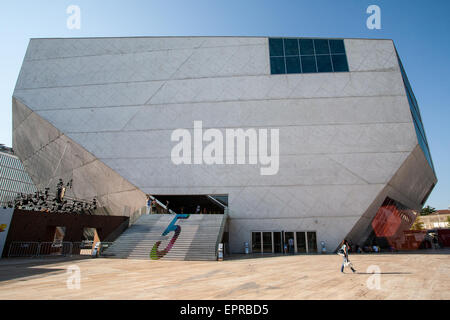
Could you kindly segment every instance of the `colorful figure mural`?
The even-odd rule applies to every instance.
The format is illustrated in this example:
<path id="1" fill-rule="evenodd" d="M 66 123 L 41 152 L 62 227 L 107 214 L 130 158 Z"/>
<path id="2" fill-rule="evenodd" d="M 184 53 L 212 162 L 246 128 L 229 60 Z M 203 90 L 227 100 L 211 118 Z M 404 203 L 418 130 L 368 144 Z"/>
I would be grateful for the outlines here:
<path id="1" fill-rule="evenodd" d="M 153 247 L 150 253 L 150 257 L 152 260 L 156 260 L 160 259 L 166 255 L 171 249 L 175 243 L 181 231 L 181 226 L 175 224 L 178 219 L 188 219 L 190 215 L 191 214 L 176 214 L 176 215 L 169 225 L 162 234 L 162 236 L 166 236 L 168 234 L 173 231 L 174 233 L 173 237 L 171 239 L 165 249 L 161 250 L 162 251 L 158 250 L 158 249 L 161 243 L 161 241 L 157 241 Z"/>

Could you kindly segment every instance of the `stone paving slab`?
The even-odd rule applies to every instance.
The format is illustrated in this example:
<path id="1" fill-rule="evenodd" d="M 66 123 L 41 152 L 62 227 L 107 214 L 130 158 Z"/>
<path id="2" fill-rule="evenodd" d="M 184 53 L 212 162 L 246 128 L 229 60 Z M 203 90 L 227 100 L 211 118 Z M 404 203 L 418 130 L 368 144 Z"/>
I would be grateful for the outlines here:
<path id="1" fill-rule="evenodd" d="M 349 256 L 358 272 L 353 274 L 347 269 L 345 274 L 340 273 L 341 257 L 337 255 L 304 255 L 226 260 L 221 262 L 171 261 L 156 261 L 102 258 L 98 259 L 29 261 L 17 259 L 15 263 L 8 259 L 0 259 L 0 299 L 209 299 L 434 299 L 450 299 L 450 254 L 357 254 Z M 67 289 L 68 276 L 67 268 L 75 265 L 80 268 L 81 276 L 80 289 Z M 366 273 L 370 266 L 379 268 L 379 273 Z M 376 279 L 380 279 L 380 288 L 376 289 Z M 366 283 L 372 284 L 371 290 Z"/>

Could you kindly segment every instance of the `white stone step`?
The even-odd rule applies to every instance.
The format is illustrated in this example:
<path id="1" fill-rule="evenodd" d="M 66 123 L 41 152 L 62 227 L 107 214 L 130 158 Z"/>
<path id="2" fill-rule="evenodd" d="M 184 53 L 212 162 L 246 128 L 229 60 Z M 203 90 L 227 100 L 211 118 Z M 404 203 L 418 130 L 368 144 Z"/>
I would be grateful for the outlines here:
<path id="1" fill-rule="evenodd" d="M 192 215 L 187 219 L 178 219 L 176 225 L 181 226 L 181 232 L 173 247 L 161 260 L 216 260 L 216 244 L 224 215 Z M 161 241 L 159 248 L 160 251 L 165 248 L 173 236 L 173 231 L 165 236 L 161 236 L 176 215 L 170 215 L 158 214 L 156 215 L 143 215 L 118 238 L 104 253 L 105 256 L 109 256 L 121 258 L 146 259 L 150 259 L 150 252 L 157 241 Z"/>

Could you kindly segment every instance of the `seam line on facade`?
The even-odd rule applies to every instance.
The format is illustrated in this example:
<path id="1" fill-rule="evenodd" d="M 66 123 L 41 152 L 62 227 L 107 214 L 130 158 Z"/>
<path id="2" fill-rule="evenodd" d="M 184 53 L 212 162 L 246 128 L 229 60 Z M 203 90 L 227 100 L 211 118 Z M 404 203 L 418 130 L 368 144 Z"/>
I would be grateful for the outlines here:
<path id="1" fill-rule="evenodd" d="M 286 101 L 309 100 L 326 99 L 330 99 L 337 100 L 335 99 L 370 98 L 400 97 L 404 97 L 404 94 L 392 94 L 394 95 L 352 96 L 328 97 L 310 97 L 288 98 L 271 98 L 253 99 L 249 99 L 241 100 L 243 99 L 227 100 L 208 100 L 192 102 L 169 102 L 165 103 L 143 104 L 117 105 L 97 106 L 81 107 L 53 108 L 49 108 L 41 109 L 37 108 L 33 109 L 35 113 L 39 111 L 43 112 L 47 111 L 68 110 L 85 110 L 96 109 L 113 108 L 136 107 L 160 107 L 169 105 L 200 104 L 220 103 L 243 102 L 250 102 L 273 101 Z"/>
<path id="2" fill-rule="evenodd" d="M 307 156 L 311 155 L 311 157 L 314 156 L 321 155 L 325 156 L 332 155 L 341 155 L 364 154 L 382 154 L 405 153 L 409 153 L 413 152 L 410 150 L 406 150 L 402 151 L 395 150 L 397 151 L 389 151 L 377 152 L 379 151 L 352 152 L 320 153 L 314 153 L 292 154 L 279 154 L 282 156 Z M 150 157 L 146 156 L 148 157 L 135 157 L 131 158 L 127 157 L 101 157 L 97 159 L 104 160 L 126 160 L 135 159 L 139 160 L 150 159 L 170 159 L 170 157 Z M 219 166 L 225 166 L 228 164 L 223 164 Z M 242 164 L 242 166 L 246 165 L 250 165 L 248 164 Z"/>
<path id="3" fill-rule="evenodd" d="M 348 126 L 375 125 L 373 126 L 384 124 L 382 125 L 388 124 L 392 125 L 399 124 L 410 124 L 411 122 L 370 122 L 368 123 L 328 123 L 306 124 L 280 125 L 253 126 L 249 125 L 245 126 L 240 126 L 236 127 L 232 126 L 222 127 L 212 127 L 202 126 L 203 130 L 212 129 L 210 128 L 219 129 L 238 129 L 253 128 L 258 129 L 263 128 L 271 128 L 308 127 L 312 127 L 325 126 L 323 127 L 332 126 Z M 162 128 L 152 129 L 141 129 L 127 130 L 123 128 L 122 129 L 114 130 L 87 131 L 66 131 L 65 134 L 98 134 L 103 133 L 130 132 L 142 132 L 165 131 L 172 131 L 179 128 L 172 128 L 166 129 Z M 193 127 L 184 127 L 184 129 L 193 129 Z"/>
<path id="4" fill-rule="evenodd" d="M 151 82 L 177 81 L 215 79 L 237 78 L 254 77 L 263 77 L 267 78 L 274 77 L 287 77 L 310 76 L 320 76 L 324 77 L 326 75 L 348 75 L 349 78 L 351 73 L 393 73 L 397 74 L 397 69 L 393 69 L 388 71 L 384 70 L 357 71 L 341 72 L 327 72 L 313 73 L 291 74 L 269 74 L 265 73 L 251 74 L 238 74 L 234 75 L 214 76 L 208 76 L 192 78 L 159 79 L 151 80 L 129 81 L 107 82 L 99 83 L 95 83 L 68 85 L 57 86 L 37 87 L 30 87 L 26 88 L 22 87 L 16 85 L 15 90 L 32 90 L 60 88 L 88 87 L 91 86 L 102 86 L 118 84 L 153 83 Z M 20 76 L 18 80 L 20 80 Z"/>
<path id="5" fill-rule="evenodd" d="M 51 57 L 46 58 L 24 59 L 24 62 L 44 61 L 51 60 L 75 59 L 78 58 L 89 57 L 120 56 L 133 55 L 143 53 L 162 52 L 171 51 L 190 50 L 194 51 L 198 49 L 209 49 L 220 48 L 251 47 L 261 47 L 265 46 L 265 43 L 261 43 L 257 44 L 250 44 L 234 45 L 212 46 L 205 46 L 201 45 L 196 47 L 177 48 L 173 48 L 150 50 L 127 52 L 110 53 L 98 54 L 85 55 L 73 56 Z"/>

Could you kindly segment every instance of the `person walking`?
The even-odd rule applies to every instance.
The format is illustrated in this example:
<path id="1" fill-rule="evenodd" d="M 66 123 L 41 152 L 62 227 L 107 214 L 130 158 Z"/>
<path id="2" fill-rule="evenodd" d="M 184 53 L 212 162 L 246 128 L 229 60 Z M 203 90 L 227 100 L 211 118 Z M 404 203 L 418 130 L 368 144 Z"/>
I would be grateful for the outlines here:
<path id="1" fill-rule="evenodd" d="M 146 209 L 147 209 L 146 213 L 149 214 L 150 214 L 151 206 L 151 200 L 150 195 L 147 194 L 146 197 Z"/>
<path id="2" fill-rule="evenodd" d="M 288 240 L 289 246 L 289 252 L 290 254 L 294 254 L 294 240 L 293 238 L 289 238 Z"/>
<path id="3" fill-rule="evenodd" d="M 152 214 L 156 214 L 157 212 L 157 206 L 156 199 L 153 199 L 151 202 L 151 212 Z"/>
<path id="4" fill-rule="evenodd" d="M 344 273 L 344 268 L 345 266 L 349 266 L 354 274 L 356 271 L 353 267 L 352 263 L 349 260 L 348 256 L 349 248 L 349 244 L 347 240 L 343 240 L 343 243 L 342 241 L 339 251 L 338 249 L 338 254 L 342 256 L 343 256 L 343 262 L 341 268 L 341 272 Z"/>

